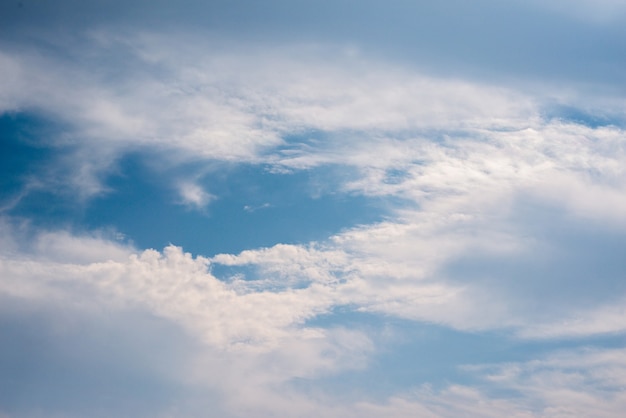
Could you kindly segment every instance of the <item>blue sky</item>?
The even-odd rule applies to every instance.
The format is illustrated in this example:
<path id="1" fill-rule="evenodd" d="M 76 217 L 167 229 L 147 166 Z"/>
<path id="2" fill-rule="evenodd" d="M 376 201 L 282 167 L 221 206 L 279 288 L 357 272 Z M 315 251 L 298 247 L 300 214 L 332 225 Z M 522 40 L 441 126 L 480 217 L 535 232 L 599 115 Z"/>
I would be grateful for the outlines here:
<path id="1" fill-rule="evenodd" d="M 10 0 L 0 4 L 0 397 L 0 417 L 260 417 L 283 416 L 314 417 L 620 417 L 626 409 L 626 71 L 626 5 L 612 0 L 381 2 L 331 1 L 46 1 Z"/>

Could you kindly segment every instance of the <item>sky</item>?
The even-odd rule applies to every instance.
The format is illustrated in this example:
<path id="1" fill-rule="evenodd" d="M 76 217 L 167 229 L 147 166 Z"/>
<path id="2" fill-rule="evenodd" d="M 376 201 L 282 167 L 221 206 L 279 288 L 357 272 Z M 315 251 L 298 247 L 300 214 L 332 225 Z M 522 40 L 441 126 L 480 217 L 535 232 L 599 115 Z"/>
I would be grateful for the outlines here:
<path id="1" fill-rule="evenodd" d="M 321 1 L 5 0 L 0 3 L 0 417 L 438 417 L 621 417 L 626 409 L 626 3 L 617 0 Z"/>

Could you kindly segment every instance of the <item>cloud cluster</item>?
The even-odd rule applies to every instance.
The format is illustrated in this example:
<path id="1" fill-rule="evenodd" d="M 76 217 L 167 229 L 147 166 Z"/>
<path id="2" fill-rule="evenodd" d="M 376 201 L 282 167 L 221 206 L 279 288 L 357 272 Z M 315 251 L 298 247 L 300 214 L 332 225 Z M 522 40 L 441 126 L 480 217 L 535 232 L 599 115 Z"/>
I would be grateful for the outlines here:
<path id="1" fill-rule="evenodd" d="M 43 50 L 15 49 L 8 45 L 0 55 L 7 81 L 0 92 L 0 112 L 34 112 L 62 126 L 60 132 L 50 135 L 43 144 L 66 147 L 71 156 L 61 162 L 65 169 L 49 173 L 47 177 L 63 176 L 62 181 L 73 185 L 87 195 L 105 191 L 97 180 L 105 175 L 123 153 L 133 150 L 167 151 L 167 163 L 201 159 L 240 162 L 273 162 L 276 147 L 291 148 L 285 137 L 311 136 L 311 132 L 343 132 L 354 138 L 383 136 L 389 132 L 405 135 L 416 130 L 519 125 L 533 116 L 532 101 L 520 94 L 495 87 L 477 85 L 459 80 L 443 80 L 374 62 L 342 49 L 316 46 L 268 47 L 255 51 L 249 46 L 234 46 L 231 52 L 218 42 L 185 35 L 170 37 L 141 33 L 124 36 L 101 31 L 91 33 L 87 42 L 66 45 L 69 57 L 61 58 Z M 311 162 L 299 162 L 299 154 L 280 164 L 302 168 Z M 324 58 L 332 55 L 334 64 Z M 69 175 L 66 170 L 74 164 Z"/>
<path id="2" fill-rule="evenodd" d="M 0 92 L 0 112 L 33 111 L 63 126 L 61 131 L 46 138 L 47 145 L 72 145 L 74 173 L 64 178 L 88 195 L 106 190 L 97 184 L 123 152 L 138 149 L 167 152 L 167 164 L 200 159 L 274 164 L 278 168 L 304 169 L 316 165 L 333 163 L 362 166 L 380 177 L 389 169 L 417 169 L 415 162 L 448 153 L 446 144 L 465 138 L 482 139 L 494 146 L 504 146 L 501 161 L 489 162 L 511 164 L 510 174 L 518 175 L 511 157 L 540 158 L 547 151 L 574 153 L 582 136 L 606 137 L 614 147 L 621 130 L 591 130 L 579 125 L 544 120 L 542 106 L 556 100 L 579 100 L 567 90 L 549 90 L 533 96 L 496 85 L 428 76 L 408 68 L 374 61 L 351 49 L 315 45 L 255 48 L 248 45 L 229 45 L 201 37 L 178 34 L 167 37 L 148 33 L 114 34 L 108 31 L 93 31 L 86 42 L 67 45 L 68 57 L 62 58 L 42 50 L 16 49 L 7 44 L 0 57 L 6 82 Z M 598 102 L 600 111 L 624 116 L 623 105 L 607 100 L 604 110 L 601 96 L 584 100 Z M 326 137 L 332 146 L 314 147 Z M 495 149 L 487 149 L 493 158 Z"/>
<path id="3" fill-rule="evenodd" d="M 0 226 L 0 295 L 14 304 L 93 317 L 100 312 L 145 312 L 179 328 L 202 347 L 175 375 L 186 384 L 219 393 L 225 416 L 272 416 L 460 416 L 585 416 L 604 402 L 598 416 L 616 416 L 624 407 L 622 380 L 610 369 L 623 370 L 623 350 L 575 351 L 533 362 L 474 367 L 487 383 L 471 386 L 452 384 L 440 390 L 424 387 L 380 401 L 341 402 L 321 390 L 303 390 L 296 384 L 365 368 L 377 350 L 376 336 L 364 329 L 311 325 L 323 315 L 332 318 L 337 309 L 436 324 L 466 332 L 510 332 L 518 339 L 553 339 L 624 333 L 625 267 L 621 251 L 626 233 L 626 147 L 623 103 L 593 96 L 597 114 L 617 116 L 604 125 L 550 114 L 547 109 L 566 94 L 559 90 L 536 94 L 468 80 L 433 77 L 410 68 L 381 63 L 352 49 L 314 45 L 258 48 L 239 45 L 229 48 L 211 39 L 93 31 L 85 44 L 74 43 L 64 57 L 38 50 L 3 48 L 0 63 L 6 82 L 0 86 L 0 112 L 30 112 L 57 121 L 62 128 L 42 141 L 62 154 L 36 181 L 40 188 L 74 186 L 73 193 L 88 197 L 107 190 L 102 181 L 125 152 L 152 152 L 167 167 L 195 163 L 260 164 L 280 173 L 334 167 L 332 192 L 385 198 L 390 208 L 387 220 L 342 231 L 324 241 L 298 245 L 285 243 L 228 254 L 194 256 L 173 245 L 162 250 L 138 249 L 101 234 L 81 235 L 62 230 L 25 233 L 4 220 Z M 204 172 L 193 170 L 186 178 L 165 178 L 178 193 L 177 202 L 202 211 L 215 198 L 198 182 Z M 516 390 L 519 396 L 500 396 L 498 389 Z M 232 274 L 217 274 L 227 267 Z"/>
<path id="4" fill-rule="evenodd" d="M 372 279 L 374 260 L 351 260 L 345 252 L 284 246 L 245 252 L 238 256 L 220 255 L 211 260 L 186 254 L 176 247 L 167 247 L 162 253 L 150 249 L 137 254 L 129 248 L 125 259 L 103 253 L 100 261 L 36 254 L 1 258 L 1 298 L 7 307 L 17 302 L 25 310 L 47 310 L 60 332 L 55 338 L 62 338 L 73 328 L 87 326 L 104 327 L 97 318 L 129 317 L 129 326 L 140 326 L 129 312 L 146 312 L 179 327 L 200 345 L 187 347 L 187 360 L 171 359 L 174 369 L 169 370 L 162 364 L 143 360 L 148 370 L 159 370 L 159 378 L 185 386 L 185 396 L 171 400 L 162 413 L 204 415 L 208 406 L 202 398 L 217 396 L 219 402 L 213 411 L 223 416 L 271 416 L 277 414 L 295 414 L 301 416 L 413 416 L 452 417 L 461 414 L 483 417 L 497 416 L 503 412 L 522 417 L 579 416 L 594 412 L 604 417 L 618 417 L 624 406 L 623 385 L 624 349 L 567 349 L 526 362 L 465 365 L 462 370 L 478 379 L 475 385 L 448 384 L 436 389 L 427 385 L 417 386 L 380 401 L 360 397 L 345 399 L 338 398 L 315 386 L 316 379 L 346 371 L 365 368 L 376 350 L 376 337 L 362 330 L 306 325 L 308 320 L 340 303 L 370 307 L 389 314 L 406 315 L 407 306 L 414 309 L 416 319 L 454 309 L 448 316 L 466 316 L 457 305 L 467 302 L 463 296 L 446 294 L 450 289 L 410 283 L 410 277 L 395 278 L 379 273 L 376 281 Z M 60 252 L 71 252 L 76 243 L 92 247 L 112 244 L 95 237 L 68 237 L 66 233 L 49 232 L 37 239 L 40 243 L 55 241 Z M 220 279 L 211 274 L 211 264 L 217 262 L 230 265 L 253 263 L 262 267 L 258 278 L 227 277 Z M 148 331 L 133 327 L 131 340 L 141 338 Z M 299 279 L 299 284 L 285 285 L 290 277 Z M 313 386 L 301 388 L 299 381 L 311 382 Z M 445 309 L 432 309 L 441 304 Z"/>

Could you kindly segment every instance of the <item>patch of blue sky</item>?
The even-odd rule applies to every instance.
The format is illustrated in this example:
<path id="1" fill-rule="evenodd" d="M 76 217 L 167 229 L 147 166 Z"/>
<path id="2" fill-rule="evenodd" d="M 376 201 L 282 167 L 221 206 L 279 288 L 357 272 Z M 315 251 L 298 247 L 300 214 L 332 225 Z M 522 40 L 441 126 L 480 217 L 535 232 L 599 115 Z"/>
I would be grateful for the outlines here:
<path id="1" fill-rule="evenodd" d="M 120 164 L 119 175 L 109 177 L 107 184 L 113 191 L 94 200 L 85 211 L 84 222 L 90 228 L 106 228 L 112 226 L 130 238 L 141 248 L 160 248 L 171 243 L 197 254 L 210 256 L 219 253 L 236 253 L 249 248 L 266 247 L 281 243 L 301 244 L 316 240 L 323 240 L 345 228 L 379 220 L 385 215 L 384 208 L 375 199 L 331 191 L 334 185 L 326 183 L 324 168 L 286 173 L 273 173 L 266 166 L 245 164 L 219 164 L 196 182 L 215 198 L 202 211 L 182 205 L 173 187 L 163 185 L 163 179 L 175 173 L 155 172 L 142 162 L 143 157 L 137 154 L 125 157 Z M 320 194 L 320 186 L 325 192 Z"/>
<path id="2" fill-rule="evenodd" d="M 389 184 L 400 184 L 409 179 L 411 175 L 405 170 L 393 168 L 391 169 L 387 169 L 385 173 L 384 183 Z"/>
<path id="3" fill-rule="evenodd" d="M 544 108 L 543 115 L 548 121 L 554 119 L 586 126 L 595 129 L 600 127 L 611 126 L 622 128 L 626 127 L 626 118 L 623 114 L 609 113 L 600 113 L 596 111 L 592 111 L 572 106 L 562 105 L 555 105 Z"/>
<path id="4" fill-rule="evenodd" d="M 0 207 L 7 205 L 20 193 L 27 183 L 39 174 L 41 170 L 41 163 L 50 159 L 54 151 L 42 140 L 50 131 L 49 127 L 42 119 L 27 113 L 5 113 L 0 115 L 0 198 L 1 202 Z"/>
<path id="5" fill-rule="evenodd" d="M 236 280 L 241 280 L 250 281 L 257 280 L 259 276 L 257 267 L 253 265 L 245 265 L 229 266 L 216 263 L 212 263 L 210 266 L 210 271 L 212 275 L 221 280 L 229 282 Z"/>
<path id="6" fill-rule="evenodd" d="M 346 177 L 345 169 L 335 165 L 287 172 L 277 172 L 267 165 L 261 165 L 195 161 L 179 166 L 170 165 L 156 151 L 135 151 L 122 157 L 102 181 L 107 191 L 85 202 L 78 202 L 63 186 L 51 188 L 67 179 L 62 178 L 52 179 L 54 175 L 67 175 L 53 169 L 60 159 L 71 157 L 72 147 L 55 147 L 41 138 L 46 135 L 59 134 L 58 127 L 50 128 L 45 119 L 27 114 L 4 115 L 1 121 L 3 156 L 3 205 L 8 207 L 7 214 L 28 219 L 34 225 L 50 229 L 67 228 L 79 231 L 98 229 L 118 230 L 139 247 L 160 249 L 169 244 L 179 245 L 196 254 L 236 253 L 245 249 L 270 246 L 280 243 L 305 243 L 316 240 L 323 240 L 345 228 L 381 220 L 389 211 L 388 205 L 380 199 L 341 192 L 337 177 Z M 206 208 L 195 208 L 184 204 L 175 185 L 189 177 L 213 197 Z M 37 183 L 39 178 L 43 187 L 30 187 L 22 196 L 27 180 Z M 19 197 L 14 205 L 7 205 Z"/>
<path id="7" fill-rule="evenodd" d="M 305 390 L 320 385 L 339 396 L 367 396 L 381 401 L 394 394 L 425 385 L 434 389 L 443 389 L 451 383 L 483 387 L 484 376 L 472 370 L 472 366 L 493 365 L 531 361 L 558 351 L 583 347 L 622 348 L 623 344 L 623 335 L 600 335 L 581 339 L 524 340 L 517 338 L 509 330 L 468 332 L 456 330 L 446 326 L 352 310 L 348 307 L 338 307 L 328 314 L 318 316 L 308 321 L 306 325 L 327 328 L 340 326 L 364 331 L 372 338 L 377 348 L 363 369 L 345 371 L 338 375 L 325 376 L 319 379 L 300 379 L 294 383 Z M 483 389 L 494 397 L 517 396 L 510 389 L 493 385 L 484 385 Z"/>

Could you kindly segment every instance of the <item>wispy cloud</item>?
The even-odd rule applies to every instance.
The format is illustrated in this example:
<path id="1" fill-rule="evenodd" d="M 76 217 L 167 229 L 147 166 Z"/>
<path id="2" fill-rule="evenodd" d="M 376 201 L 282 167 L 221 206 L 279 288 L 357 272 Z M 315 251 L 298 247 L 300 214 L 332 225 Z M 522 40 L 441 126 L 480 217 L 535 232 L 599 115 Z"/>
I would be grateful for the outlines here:
<path id="1" fill-rule="evenodd" d="M 215 197 L 209 193 L 205 191 L 202 187 L 196 184 L 192 183 L 181 183 L 179 186 L 179 190 L 182 201 L 182 204 L 189 206 L 196 209 L 204 209 Z"/>
<path id="2" fill-rule="evenodd" d="M 2 59 L 13 82 L 2 85 L 3 111 L 34 109 L 63 121 L 67 129 L 48 139 L 50 144 L 74 144 L 68 151 L 75 167 L 73 173 L 62 179 L 88 195 L 105 190 L 98 182 L 120 155 L 129 150 L 145 147 L 165 152 L 169 160 L 178 162 L 201 159 L 275 164 L 277 168 L 302 169 L 321 164 L 347 164 L 362 168 L 368 176 L 379 176 L 378 184 L 390 169 L 417 170 L 420 159 L 445 155 L 465 138 L 473 138 L 472 147 L 490 147 L 479 143 L 484 139 L 493 147 L 504 146 L 511 154 L 500 153 L 503 159 L 541 157 L 540 152 L 571 153 L 576 143 L 581 145 L 581 134 L 617 138 L 622 130 L 609 128 L 592 130 L 573 124 L 546 123 L 541 116 L 543 103 L 553 101 L 563 93 L 556 90 L 533 96 L 501 86 L 428 76 L 408 69 L 378 62 L 329 47 L 309 47 L 306 54 L 296 48 L 267 48 L 254 53 L 242 46 L 239 52 L 204 54 L 212 45 L 195 39 L 183 48 L 172 39 L 146 34 L 123 37 L 102 31 L 87 46 L 77 45 L 73 54 L 85 63 L 79 66 L 55 57 L 21 51 L 3 52 Z M 118 67 L 101 66 L 98 55 L 111 55 L 112 46 L 131 48 L 135 65 L 126 66 L 113 84 L 107 75 Z M 315 138 L 315 132 L 322 132 L 328 139 L 341 136 L 341 140 L 322 141 L 320 147 L 304 148 L 288 144 L 284 137 L 298 135 Z M 47 182 L 67 172 L 66 168 L 47 177 Z M 623 107 L 611 104 L 610 112 L 624 113 Z M 334 64 L 320 58 L 329 54 L 335 57 Z M 110 59 L 113 64 L 125 58 L 114 55 Z M 440 141 L 441 147 L 431 141 L 433 137 Z M 403 187 L 387 184 L 386 189 Z M 99 153 L 88 152 L 94 147 Z"/>

